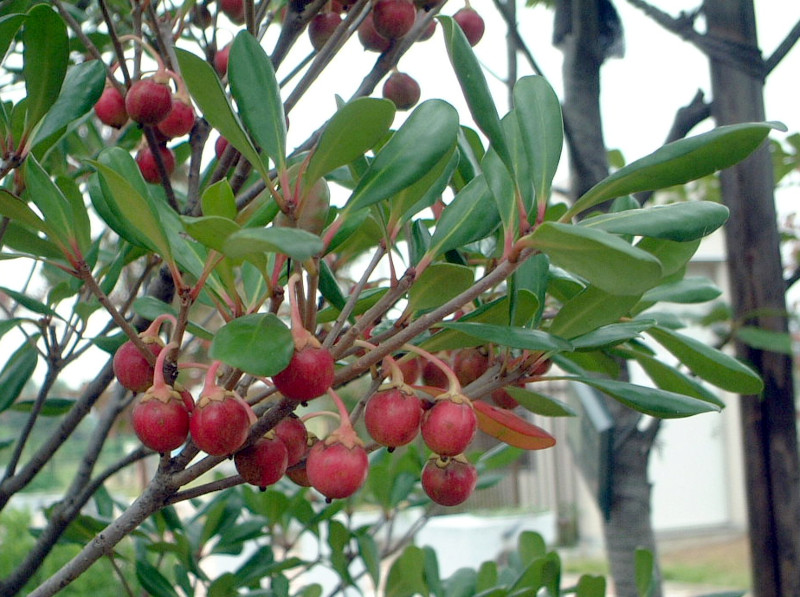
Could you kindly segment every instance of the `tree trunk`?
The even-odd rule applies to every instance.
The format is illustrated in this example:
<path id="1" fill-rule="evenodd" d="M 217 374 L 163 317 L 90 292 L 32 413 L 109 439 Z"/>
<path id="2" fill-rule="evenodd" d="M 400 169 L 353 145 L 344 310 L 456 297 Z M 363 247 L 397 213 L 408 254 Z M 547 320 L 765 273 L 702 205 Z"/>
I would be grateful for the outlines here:
<path id="1" fill-rule="evenodd" d="M 740 343 L 736 346 L 737 355 L 754 366 L 765 380 L 764 397 L 746 396 L 741 397 L 749 523 L 753 576 L 753 594 L 757 597 L 796 597 L 800 592 L 800 472 L 791 358 L 785 354 L 755 349 Z M 734 320 L 780 332 L 787 332 L 786 304 L 773 191 L 774 183 L 770 154 L 766 146 L 745 161 L 721 174 L 722 198 L 732 212 L 727 227 L 727 247 Z M 719 125 L 764 120 L 763 81 L 753 66 L 759 64 L 753 0 L 706 0 L 704 5 L 709 38 L 731 45 L 726 56 L 710 56 L 713 95 L 712 114 Z M 731 56 L 744 62 L 738 65 L 731 62 Z"/>
<path id="2" fill-rule="evenodd" d="M 600 32 L 609 28 L 603 21 L 614 8 L 605 0 L 560 0 L 556 9 L 555 43 L 564 51 L 563 77 L 564 81 L 563 111 L 570 155 L 571 192 L 576 198 L 609 174 L 600 108 L 600 69 L 610 42 Z M 638 429 L 641 415 L 612 400 L 607 400 L 615 421 L 614 442 L 612 453 L 613 480 L 610 515 L 603 525 L 606 548 L 617 597 L 638 597 L 635 570 L 635 550 L 644 547 L 657 555 L 651 520 L 651 488 L 647 471 L 650 451 L 658 428 L 657 423 L 645 430 Z M 662 593 L 657 557 L 655 557 L 655 580 L 651 597 L 661 597 Z M 623 362 L 623 375 L 628 374 Z"/>

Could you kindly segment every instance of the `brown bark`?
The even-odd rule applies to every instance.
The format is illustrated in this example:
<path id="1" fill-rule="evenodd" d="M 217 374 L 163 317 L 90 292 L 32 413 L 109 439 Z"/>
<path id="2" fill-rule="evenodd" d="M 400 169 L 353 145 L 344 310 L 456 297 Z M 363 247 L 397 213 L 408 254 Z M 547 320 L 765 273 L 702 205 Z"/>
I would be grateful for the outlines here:
<path id="1" fill-rule="evenodd" d="M 786 355 L 736 344 L 737 355 L 754 366 L 764 378 L 764 397 L 745 396 L 741 398 L 751 552 L 753 560 L 753 592 L 757 597 L 800 596 L 800 474 L 791 359 Z M 734 318 L 769 330 L 785 332 L 787 328 L 786 308 L 773 190 L 773 172 L 769 152 L 766 146 L 745 161 L 721 174 L 722 197 L 732 213 L 727 228 L 727 247 Z M 764 120 L 763 79 L 757 75 L 758 68 L 739 68 L 712 55 L 710 59 L 713 97 L 712 114 L 719 125 L 739 122 Z M 740 56 L 758 56 L 753 0 L 706 0 L 705 9 L 709 37 L 742 50 Z"/>

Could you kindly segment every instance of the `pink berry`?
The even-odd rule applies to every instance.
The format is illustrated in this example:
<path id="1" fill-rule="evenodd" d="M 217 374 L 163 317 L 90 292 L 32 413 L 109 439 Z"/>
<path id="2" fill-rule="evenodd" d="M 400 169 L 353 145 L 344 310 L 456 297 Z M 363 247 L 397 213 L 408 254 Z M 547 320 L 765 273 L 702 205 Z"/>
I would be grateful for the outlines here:
<path id="1" fill-rule="evenodd" d="M 397 39 L 402 37 L 407 34 L 413 26 L 416 19 L 416 9 L 413 3 L 409 0 L 377 0 L 373 7 L 373 23 L 376 30 L 379 34 L 388 39 Z"/>
<path id="2" fill-rule="evenodd" d="M 275 375 L 272 379 L 277 388 L 285 397 L 299 401 L 311 400 L 325 393 L 333 381 L 335 371 L 333 358 L 326 348 L 308 346 L 299 351 L 295 351 L 289 364 L 284 370 Z"/>
<path id="3" fill-rule="evenodd" d="M 166 117 L 172 107 L 172 93 L 168 85 L 156 82 L 151 77 L 134 82 L 129 88 L 125 97 L 125 107 L 131 119 L 141 124 L 148 125 L 155 125 Z"/>
<path id="4" fill-rule="evenodd" d="M 359 41 L 366 50 L 381 53 L 386 51 L 391 45 L 391 41 L 379 33 L 375 28 L 372 12 L 368 13 L 359 26 L 357 33 Z"/>
<path id="5" fill-rule="evenodd" d="M 489 363 L 488 356 L 478 348 L 465 348 L 456 352 L 453 362 L 453 370 L 462 386 L 468 385 L 483 375 L 488 369 Z"/>
<path id="6" fill-rule="evenodd" d="M 244 5 L 243 0 L 219 0 L 220 9 L 228 18 L 233 24 L 241 24 L 245 22 Z"/>
<path id="7" fill-rule="evenodd" d="M 389 389 L 375 393 L 368 401 L 364 413 L 364 421 L 369 434 L 379 444 L 392 448 L 410 443 L 418 435 L 423 412 L 420 401 L 416 395 L 403 392 L 400 388 L 394 387 Z"/>
<path id="8" fill-rule="evenodd" d="M 438 399 L 430 409 L 425 412 L 421 426 L 421 432 L 424 442 L 434 453 L 444 456 L 454 456 L 465 451 L 473 439 L 477 429 L 477 417 L 472 406 L 464 396 L 460 401 L 449 398 Z"/>
<path id="9" fill-rule="evenodd" d="M 101 122 L 108 126 L 115 128 L 120 128 L 125 125 L 129 118 L 125 105 L 125 100 L 121 92 L 115 86 L 108 86 L 104 90 L 94 107 L 95 113 Z"/>
<path id="10" fill-rule="evenodd" d="M 146 392 L 137 402 L 132 413 L 132 425 L 137 436 L 145 446 L 161 454 L 168 453 L 182 446 L 186 440 L 189 433 L 190 415 L 179 393 L 173 391 L 171 396 L 166 402 Z"/>
<path id="11" fill-rule="evenodd" d="M 470 45 L 474 47 L 481 39 L 484 33 L 485 28 L 485 24 L 481 16 L 472 8 L 465 7 L 454 13 L 453 18 L 463 31 Z"/>
<path id="12" fill-rule="evenodd" d="M 218 456 L 229 455 L 237 451 L 247 439 L 253 418 L 252 411 L 248 405 L 239 397 L 231 392 L 227 392 L 224 397 L 218 396 L 212 399 L 200 399 L 191 417 L 190 424 L 190 433 L 195 444 L 202 450 L 209 454 Z"/>
<path id="13" fill-rule="evenodd" d="M 154 184 L 160 184 L 162 181 L 156 159 L 149 147 L 144 147 L 137 153 L 136 160 L 143 177 L 148 182 Z M 159 146 L 159 150 L 163 164 L 168 175 L 173 174 L 175 167 L 175 158 L 173 152 L 165 146 Z"/>
<path id="14" fill-rule="evenodd" d="M 313 48 L 318 51 L 322 48 L 335 31 L 342 21 L 341 16 L 335 12 L 320 12 L 312 18 L 308 26 L 308 33 Z"/>
<path id="15" fill-rule="evenodd" d="M 187 103 L 183 100 L 178 99 L 173 101 L 172 108 L 167 116 L 157 124 L 157 129 L 168 139 L 179 137 L 188 134 L 193 128 L 195 121 L 195 113 L 191 104 Z"/>
<path id="16" fill-rule="evenodd" d="M 124 387 L 134 392 L 145 392 L 153 383 L 154 368 L 147 360 L 134 343 L 129 340 L 120 346 L 114 356 L 112 364 L 115 375 L 119 383 Z M 154 355 L 158 355 L 163 347 L 160 342 L 151 340 L 144 340 L 148 347 Z"/>
<path id="17" fill-rule="evenodd" d="M 306 462 L 306 470 L 309 481 L 314 488 L 329 499 L 339 499 L 348 497 L 355 493 L 363 484 L 367 476 L 369 465 L 367 454 L 364 448 L 358 445 L 349 448 L 338 441 L 328 445 L 321 441 L 315 444 L 309 452 Z"/>
<path id="18" fill-rule="evenodd" d="M 214 56 L 214 65 L 216 70 L 220 77 L 224 77 L 227 73 L 229 57 L 230 47 L 230 43 L 224 47 L 216 52 Z"/>
<path id="19" fill-rule="evenodd" d="M 283 419 L 275 426 L 274 431 L 277 438 L 283 442 L 286 446 L 288 454 L 288 466 L 293 466 L 299 462 L 305 456 L 308 446 L 308 433 L 304 423 L 300 418 L 292 414 Z"/>
<path id="20" fill-rule="evenodd" d="M 285 445 L 280 439 L 273 437 L 262 437 L 250 445 L 237 452 L 234 457 L 234 461 L 237 471 L 245 481 L 262 489 L 277 482 L 286 473 L 288 453 Z"/>
<path id="21" fill-rule="evenodd" d="M 405 73 L 394 71 L 387 79 L 384 84 L 382 91 L 383 97 L 392 101 L 398 110 L 408 110 L 418 103 L 421 93 L 419 85 L 412 77 Z"/>
<path id="22" fill-rule="evenodd" d="M 434 457 L 427 462 L 423 470 L 421 478 L 422 486 L 427 495 L 436 503 L 446 506 L 454 506 L 464 502 L 473 492 L 477 483 L 477 472 L 474 466 L 461 455 L 454 458 L 444 457 Z"/>

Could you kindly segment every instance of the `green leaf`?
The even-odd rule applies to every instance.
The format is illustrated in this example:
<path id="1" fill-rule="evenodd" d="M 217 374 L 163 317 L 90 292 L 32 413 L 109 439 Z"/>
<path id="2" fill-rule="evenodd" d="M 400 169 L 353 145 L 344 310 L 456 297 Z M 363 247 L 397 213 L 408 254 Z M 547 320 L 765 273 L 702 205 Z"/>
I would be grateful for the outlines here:
<path id="1" fill-rule="evenodd" d="M 32 229 L 45 233 L 53 242 L 57 242 L 58 238 L 54 229 L 43 220 L 21 200 L 11 193 L 4 189 L 0 189 L 0 215 L 6 217 Z"/>
<path id="2" fill-rule="evenodd" d="M 143 296 L 136 299 L 133 304 L 134 311 L 140 316 L 150 321 L 154 320 L 159 316 L 166 313 L 171 314 L 177 318 L 179 314 L 176 308 L 154 297 L 148 296 Z M 187 322 L 187 330 L 194 335 L 205 340 L 212 340 L 213 336 L 212 332 L 192 322 Z"/>
<path id="3" fill-rule="evenodd" d="M 9 47 L 15 36 L 19 28 L 25 22 L 26 15 L 17 13 L 15 14 L 8 14 L 0 18 L 0 62 L 4 61 Z"/>
<path id="4" fill-rule="evenodd" d="M 218 216 L 234 220 L 238 213 L 235 201 L 235 196 L 228 180 L 224 177 L 223 179 L 205 189 L 201 198 L 201 202 L 202 212 L 204 216 Z"/>
<path id="5" fill-rule="evenodd" d="M 25 82 L 27 104 L 26 131 L 31 131 L 48 111 L 57 99 L 66 73 L 69 59 L 69 45 L 65 22 L 53 9 L 43 3 L 35 6 L 28 12 L 22 36 L 23 58 L 23 68 L 22 77 Z"/>
<path id="6" fill-rule="evenodd" d="M 744 326 L 736 328 L 734 334 L 736 338 L 747 345 L 757 349 L 791 355 L 795 354 L 792 348 L 792 339 L 790 334 L 756 327 L 757 326 Z"/>
<path id="7" fill-rule="evenodd" d="M 701 241 L 698 239 L 693 241 L 681 242 L 645 237 L 636 244 L 637 248 L 646 251 L 654 256 L 662 263 L 663 275 L 665 277 L 680 271 L 684 268 L 699 247 Z"/>
<path id="8" fill-rule="evenodd" d="M 43 169 L 34 156 L 28 156 L 25 163 L 25 177 L 28 196 L 42 214 L 55 238 L 50 239 L 63 248 L 71 248 L 76 240 L 75 232 L 72 226 L 73 222 L 70 205 L 66 198 L 58 187 Z"/>
<path id="9" fill-rule="evenodd" d="M 209 354 L 213 359 L 220 360 L 253 375 L 270 376 L 277 374 L 288 366 L 294 350 L 294 345 L 291 332 L 281 320 L 273 314 L 249 314 L 231 321 L 218 330 L 211 344 Z"/>
<path id="10" fill-rule="evenodd" d="M 237 588 L 237 578 L 233 573 L 227 572 L 221 575 L 212 581 L 208 588 L 207 595 L 209 597 L 235 597 L 239 595 Z"/>
<path id="11" fill-rule="evenodd" d="M 548 255 L 553 263 L 571 272 L 583 277 L 601 289 L 616 295 L 633 295 L 643 292 L 657 284 L 663 274 L 660 262 L 651 254 L 631 246 L 619 237 L 597 230 L 553 222 L 545 222 L 532 233 L 520 240 L 526 245 L 539 250 Z"/>
<path id="12" fill-rule="evenodd" d="M 158 569 L 144 559 L 136 559 L 136 576 L 142 588 L 153 597 L 179 597 L 173 586 L 172 582 L 167 579 Z"/>
<path id="13" fill-rule="evenodd" d="M 515 231 L 518 226 L 519 214 L 514 182 L 507 167 L 502 161 L 491 146 L 486 152 L 481 163 L 481 170 L 495 202 L 505 230 Z"/>
<path id="14" fill-rule="evenodd" d="M 729 215 L 729 210 L 724 205 L 707 201 L 688 201 L 642 209 L 631 209 L 614 213 L 603 214 L 584 219 L 579 225 L 589 228 L 594 228 L 617 234 L 625 234 L 658 238 L 682 242 L 694 240 L 707 236 L 725 223 Z"/>
<path id="15" fill-rule="evenodd" d="M 362 314 L 375 304 L 388 290 L 388 288 L 382 287 L 364 290 L 360 295 L 352 311 L 351 316 L 357 316 Z M 341 311 L 340 308 L 333 306 L 319 311 L 317 319 L 318 323 L 326 323 L 335 320 Z"/>
<path id="16" fill-rule="evenodd" d="M 59 95 L 55 102 L 46 114 L 32 141 L 32 152 L 40 157 L 60 137 L 70 124 L 91 110 L 101 95 L 105 84 L 106 73 L 101 60 L 92 60 L 70 67 L 67 73 Z"/>
<path id="17" fill-rule="evenodd" d="M 507 385 L 505 389 L 521 406 L 530 412 L 544 416 L 552 417 L 577 416 L 577 414 L 568 404 L 530 390 Z"/>
<path id="18" fill-rule="evenodd" d="M 350 540 L 351 536 L 350 532 L 344 524 L 337 520 L 330 520 L 328 527 L 328 543 L 331 549 L 330 556 L 331 565 L 345 584 L 352 584 L 353 581 L 348 569 L 349 561 L 345 554 L 346 548 Z"/>
<path id="19" fill-rule="evenodd" d="M 473 119 L 489 140 L 492 146 L 508 169 L 513 172 L 513 163 L 510 150 L 507 143 L 494 100 L 488 86 L 481 66 L 461 28 L 452 18 L 441 15 L 437 17 L 442 24 L 447 52 Z"/>
<path id="20" fill-rule="evenodd" d="M 706 302 L 714 299 L 721 295 L 721 290 L 709 279 L 705 277 L 690 277 L 657 286 L 647 291 L 642 297 L 642 302 L 668 302 L 688 304 Z"/>
<path id="21" fill-rule="evenodd" d="M 552 182 L 560 159 L 563 145 L 563 126 L 560 102 L 553 89 L 543 76 L 527 76 L 518 80 L 513 89 L 514 103 L 514 110 L 517 114 L 518 125 L 522 131 L 522 140 L 528 160 L 528 174 L 532 179 L 538 201 L 547 201 L 550 195 Z"/>
<path id="22" fill-rule="evenodd" d="M 212 215 L 199 217 L 182 216 L 182 220 L 187 233 L 208 248 L 224 253 L 224 247 L 227 239 L 234 234 L 241 231 L 241 227 L 231 219 L 221 216 Z"/>
<path id="23" fill-rule="evenodd" d="M 243 229 L 229 235 L 223 245 L 223 253 L 232 258 L 244 257 L 248 255 L 267 252 L 282 253 L 298 261 L 304 261 L 323 251 L 323 241 L 316 235 L 301 229 L 273 227 L 266 228 L 249 229 Z"/>
<path id="24" fill-rule="evenodd" d="M 70 410 L 76 401 L 75 399 L 61 398 L 47 398 L 44 402 L 39 413 L 40 416 L 50 417 L 53 416 L 61 416 Z M 12 410 L 20 412 L 31 412 L 35 403 L 35 400 L 24 400 L 15 402 L 11 407 Z"/>
<path id="25" fill-rule="evenodd" d="M 662 327 L 656 327 L 648 330 L 648 334 L 677 358 L 697 376 L 720 388 L 733 392 L 747 395 L 752 394 L 759 394 L 763 388 L 763 382 L 755 371 L 737 359 L 699 340 Z"/>
<path id="26" fill-rule="evenodd" d="M 563 304 L 561 308 L 552 321 L 549 329 L 550 333 L 570 340 L 592 332 L 602 326 L 617 323 L 621 317 L 628 315 L 632 307 L 639 302 L 639 295 L 615 296 L 595 286 L 589 286 Z"/>
<path id="27" fill-rule="evenodd" d="M 379 550 L 376 542 L 373 536 L 365 532 L 356 534 L 356 541 L 358 546 L 359 554 L 367 571 L 375 586 L 379 586 L 381 573 L 380 567 L 381 563 Z"/>
<path id="28" fill-rule="evenodd" d="M 584 575 L 579 578 L 576 589 L 576 597 L 606 597 L 606 581 L 604 577 L 600 576 Z"/>
<path id="29" fill-rule="evenodd" d="M 13 353 L 0 372 L 0 412 L 6 410 L 15 402 L 22 392 L 26 384 L 32 376 L 38 361 L 38 353 L 32 343 L 26 341 Z"/>
<path id="30" fill-rule="evenodd" d="M 573 377 L 572 380 L 580 382 L 595 388 L 607 394 L 626 406 L 644 414 L 664 419 L 685 417 L 708 412 L 717 412 L 721 409 L 714 404 L 678 393 L 663 390 L 609 379 L 580 377 Z"/>
<path id="31" fill-rule="evenodd" d="M 426 268 L 423 272 L 415 281 L 409 290 L 408 311 L 412 312 L 432 309 L 442 305 L 470 287 L 474 282 L 474 272 L 471 268 L 451 263 L 436 263 Z"/>
<path id="32" fill-rule="evenodd" d="M 424 575 L 425 556 L 422 549 L 414 545 L 408 545 L 393 563 L 388 573 L 385 591 L 386 597 L 406 597 L 417 594 L 428 597 L 430 593 Z"/>
<path id="33" fill-rule="evenodd" d="M 285 164 L 286 146 L 286 119 L 278 85 L 272 63 L 260 44 L 253 35 L 243 29 L 236 36 L 230 49 L 228 71 L 231 93 L 237 104 L 241 118 L 258 146 L 269 156 L 278 168 L 283 168 Z"/>
<path id="34" fill-rule="evenodd" d="M 508 347 L 529 350 L 561 352 L 573 350 L 570 342 L 541 330 L 534 330 L 516 327 L 495 325 L 480 323 L 455 321 L 457 322 L 445 322 L 440 325 L 445 328 L 458 330 L 469 335 L 477 337 L 485 341 Z"/>
<path id="35" fill-rule="evenodd" d="M 313 181 L 318 179 L 339 167 L 347 165 L 359 158 L 367 151 L 384 139 L 388 132 L 395 115 L 395 106 L 390 100 L 362 97 L 345 104 L 335 113 L 325 126 L 309 161 L 306 173 L 308 180 Z"/>
<path id="36" fill-rule="evenodd" d="M 459 162 L 459 152 L 454 149 L 450 154 L 446 155 L 422 177 L 417 181 L 394 196 L 391 200 L 391 213 L 388 221 L 400 224 L 408 220 L 422 210 L 433 205 L 446 189 Z"/>
<path id="37" fill-rule="evenodd" d="M 484 177 L 481 175 L 476 177 L 461 190 L 444 210 L 441 217 L 437 223 L 427 254 L 431 259 L 448 251 L 457 248 L 486 237 L 496 228 L 500 221 L 500 216 Z"/>
<path id="38" fill-rule="evenodd" d="M 582 212 L 607 200 L 633 193 L 664 188 L 697 179 L 735 164 L 745 158 L 759 146 L 776 125 L 768 123 L 742 123 L 719 127 L 711 131 L 666 144 L 649 155 L 624 166 L 586 192 L 562 217 L 560 221 L 569 221 Z"/>
<path id="39" fill-rule="evenodd" d="M 60 317 L 53 309 L 41 302 L 20 292 L 11 289 L 6 287 L 0 287 L 0 292 L 6 295 L 30 311 L 43 315 L 54 317 Z"/>
<path id="40" fill-rule="evenodd" d="M 236 150 L 257 169 L 264 179 L 268 179 L 268 173 L 255 147 L 243 128 L 242 124 L 232 108 L 227 96 L 213 67 L 205 60 L 183 49 L 177 47 L 175 51 L 182 75 L 191 95 L 205 118 L 212 127 L 218 130 Z"/>
<path id="41" fill-rule="evenodd" d="M 655 562 L 653 554 L 649 550 L 642 548 L 637 548 L 635 552 L 635 570 L 636 584 L 639 597 L 651 597 L 654 587 Z"/>
<path id="42" fill-rule="evenodd" d="M 410 186 L 423 176 L 454 148 L 459 129 L 458 114 L 453 106 L 441 100 L 433 99 L 419 104 L 411 113 L 403 124 L 380 150 L 358 183 L 346 205 L 345 212 L 357 211 L 388 198 Z"/>
<path id="43" fill-rule="evenodd" d="M 639 337 L 641 333 L 657 323 L 653 320 L 637 320 L 628 322 L 608 324 L 600 327 L 588 333 L 572 339 L 571 342 L 575 350 L 595 349 L 609 346 L 621 343 Z"/>

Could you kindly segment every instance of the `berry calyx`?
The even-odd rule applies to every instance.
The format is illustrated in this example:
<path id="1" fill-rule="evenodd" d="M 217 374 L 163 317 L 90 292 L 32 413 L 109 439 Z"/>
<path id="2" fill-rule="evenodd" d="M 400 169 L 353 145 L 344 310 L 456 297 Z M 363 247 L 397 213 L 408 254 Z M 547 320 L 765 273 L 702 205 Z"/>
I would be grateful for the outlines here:
<path id="1" fill-rule="evenodd" d="M 172 107 L 172 91 L 166 83 L 159 82 L 153 77 L 138 80 L 131 85 L 125 96 L 125 107 L 131 119 L 138 123 L 145 125 L 154 125 L 166 118 Z"/>
<path id="2" fill-rule="evenodd" d="M 342 21 L 341 16 L 336 12 L 320 12 L 311 19 L 308 26 L 308 32 L 310 41 L 313 48 L 318 51 L 323 47 L 333 34 Z"/>
<path id="3" fill-rule="evenodd" d="M 463 503 L 473 492 L 477 483 L 477 469 L 461 454 L 451 457 L 433 456 L 426 464 L 422 471 L 421 480 L 423 491 L 436 503 L 446 506 L 453 506 Z"/>
<path id="4" fill-rule="evenodd" d="M 144 146 L 139 151 L 136 156 L 135 160 L 145 181 L 154 184 L 160 184 L 162 181 L 155 154 L 151 150 L 149 146 Z M 164 145 L 158 145 L 159 154 L 167 174 L 170 175 L 174 172 L 175 166 L 175 159 L 173 151 Z"/>
<path id="5" fill-rule="evenodd" d="M 420 400 L 408 387 L 391 386 L 374 394 L 367 403 L 364 413 L 364 422 L 370 436 L 379 444 L 392 448 L 408 444 L 418 435 L 423 412 Z"/>
<path id="6" fill-rule="evenodd" d="M 416 80 L 406 73 L 395 71 L 388 77 L 383 86 L 382 91 L 383 97 L 392 101 L 398 110 L 408 110 L 418 103 L 421 93 L 420 87 Z"/>
<path id="7" fill-rule="evenodd" d="M 444 456 L 453 456 L 465 452 L 475 435 L 477 428 L 477 418 L 472 405 L 466 396 L 459 394 L 454 395 L 444 394 L 437 398 L 433 406 L 425 412 L 421 425 L 421 432 L 424 443 L 435 453 Z"/>
<path id="8" fill-rule="evenodd" d="M 372 11 L 375 30 L 382 36 L 390 40 L 401 38 L 408 33 L 413 26 L 416 19 L 416 9 L 411 0 L 377 0 L 374 5 Z"/>
<path id="9" fill-rule="evenodd" d="M 468 6 L 464 6 L 453 15 L 453 18 L 463 31 L 470 45 L 474 47 L 482 39 L 485 29 L 485 24 L 483 19 L 475 10 Z"/>
<path id="10" fill-rule="evenodd" d="M 238 451 L 234 456 L 234 461 L 237 471 L 246 482 L 262 489 L 277 482 L 285 473 L 287 469 L 288 455 L 286 445 L 271 432 L 258 439 L 252 444 Z"/>
<path id="11" fill-rule="evenodd" d="M 248 437 L 250 427 L 257 419 L 251 407 L 236 393 L 216 384 L 216 373 L 221 363 L 217 361 L 209 367 L 205 380 L 205 386 L 201 393 L 190 421 L 190 432 L 193 441 L 200 449 L 211 455 L 222 456 L 233 454 L 244 444 Z"/>
<path id="12" fill-rule="evenodd" d="M 96 115 L 103 124 L 119 129 L 126 124 L 129 118 L 125 105 L 125 99 L 122 93 L 114 85 L 108 85 L 104 90 L 100 97 L 94 106 L 94 111 Z"/>

